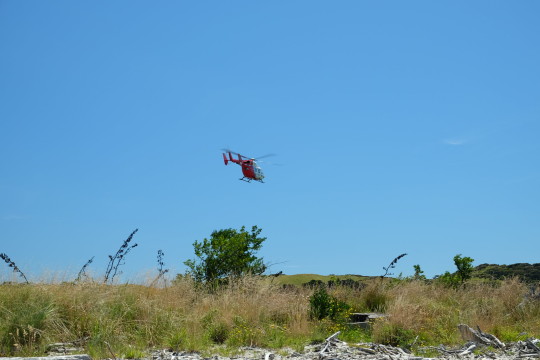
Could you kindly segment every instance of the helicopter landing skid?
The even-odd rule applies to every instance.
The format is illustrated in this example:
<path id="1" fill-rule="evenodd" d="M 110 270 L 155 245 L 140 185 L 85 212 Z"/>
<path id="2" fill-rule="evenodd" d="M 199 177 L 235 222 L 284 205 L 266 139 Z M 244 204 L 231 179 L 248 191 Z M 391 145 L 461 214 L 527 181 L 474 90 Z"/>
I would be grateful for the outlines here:
<path id="1" fill-rule="evenodd" d="M 244 178 L 240 178 L 239 180 L 244 181 L 249 183 L 253 180 L 263 183 L 265 183 L 261 180 L 258 180 L 250 178 L 242 177 Z"/>

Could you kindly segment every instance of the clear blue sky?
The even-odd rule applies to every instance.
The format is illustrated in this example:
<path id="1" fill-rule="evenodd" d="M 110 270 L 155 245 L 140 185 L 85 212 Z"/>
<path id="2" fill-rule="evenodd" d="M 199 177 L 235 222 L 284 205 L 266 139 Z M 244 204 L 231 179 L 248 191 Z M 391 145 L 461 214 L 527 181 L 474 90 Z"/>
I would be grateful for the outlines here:
<path id="1" fill-rule="evenodd" d="M 192 242 L 208 237 L 214 229 L 258 225 L 267 239 L 260 254 L 272 264 L 271 272 L 380 275 L 394 256 L 408 252 L 393 272 L 409 275 L 418 263 L 430 277 L 453 269 L 453 255 L 472 256 L 476 263 L 540 262 L 540 2 L 536 1 L 159 1 L 0 1 L 0 252 L 5 252 L 33 279 L 55 271 L 69 278 L 92 256 L 96 258 L 89 270 L 97 275 L 104 273 L 107 258 L 135 228 L 140 228 L 134 239 L 139 245 L 127 258 L 123 274 L 131 280 L 156 267 L 157 250 L 165 251 L 165 266 L 175 273 L 185 271 L 183 261 L 194 257 Z M 276 152 L 264 165 L 266 184 L 239 182 L 240 167 L 223 164 L 220 149 L 226 147 L 251 157 Z M 9 269 L 0 263 L 0 277 L 9 277 Z"/>

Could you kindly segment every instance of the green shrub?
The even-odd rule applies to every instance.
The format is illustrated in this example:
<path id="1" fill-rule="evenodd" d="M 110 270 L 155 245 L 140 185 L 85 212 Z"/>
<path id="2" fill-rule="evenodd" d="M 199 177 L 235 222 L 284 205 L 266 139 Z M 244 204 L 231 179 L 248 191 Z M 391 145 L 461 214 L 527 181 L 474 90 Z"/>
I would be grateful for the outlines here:
<path id="1" fill-rule="evenodd" d="M 347 311 L 350 307 L 349 305 L 328 294 L 324 287 L 319 287 L 313 294 L 310 298 L 310 315 L 312 319 L 321 320 L 325 318 L 329 318 L 332 320 L 336 320 L 340 314 Z"/>
<path id="2" fill-rule="evenodd" d="M 445 273 L 441 275 L 436 278 L 436 281 L 448 287 L 451 287 L 456 288 L 460 285 L 460 281 L 458 277 L 454 274 L 453 274 L 448 271 L 445 272 Z"/>
<path id="3" fill-rule="evenodd" d="M 209 338 L 213 343 L 218 344 L 223 344 L 228 339 L 230 330 L 228 326 L 222 323 L 216 323 L 211 326 L 208 330 L 208 334 Z"/>

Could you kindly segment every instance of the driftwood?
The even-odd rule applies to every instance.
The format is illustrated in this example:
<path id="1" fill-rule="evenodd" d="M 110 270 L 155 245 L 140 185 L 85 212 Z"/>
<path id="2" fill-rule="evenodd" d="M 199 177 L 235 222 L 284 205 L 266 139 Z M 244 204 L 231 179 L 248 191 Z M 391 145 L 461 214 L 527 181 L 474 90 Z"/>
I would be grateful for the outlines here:
<path id="1" fill-rule="evenodd" d="M 520 341 L 515 345 L 520 348 L 519 349 L 519 353 L 518 357 L 521 358 L 540 358 L 540 348 L 535 344 L 539 342 L 539 340 L 538 339 L 534 339 L 530 338 L 524 341 Z"/>
<path id="2" fill-rule="evenodd" d="M 369 348 L 359 347 L 355 349 L 359 350 L 358 351 L 371 355 L 375 355 L 377 352 L 374 350 Z"/>
<path id="3" fill-rule="evenodd" d="M 420 348 L 426 350 L 435 350 L 444 355 L 462 356 L 471 354 L 477 347 L 477 344 L 473 342 L 467 342 L 465 345 L 459 348 L 453 349 L 447 349 L 444 345 L 440 345 L 437 347 L 430 346 Z"/>
<path id="4" fill-rule="evenodd" d="M 534 344 L 534 343 L 531 339 L 527 339 L 526 342 L 530 347 L 538 353 L 540 353 L 540 348 Z"/>
<path id="5" fill-rule="evenodd" d="M 84 345 L 91 337 L 83 337 L 85 338 L 78 339 L 74 341 L 59 343 L 54 343 L 46 345 L 46 353 L 50 356 L 72 355 L 72 354 L 84 352 Z"/>
<path id="6" fill-rule="evenodd" d="M 472 343 L 464 350 L 457 354 L 460 356 L 468 355 L 472 353 L 478 347 L 476 343 Z"/>
<path id="7" fill-rule="evenodd" d="M 340 330 L 329 337 L 325 340 L 325 345 L 321 351 L 320 350 L 320 355 L 321 355 L 326 351 L 328 350 L 329 346 L 336 342 L 337 342 L 341 341 L 337 339 L 337 337 L 340 333 Z"/>
<path id="8" fill-rule="evenodd" d="M 92 359 L 89 355 L 85 354 L 79 354 L 77 355 L 68 355 L 58 356 L 36 357 L 0 357 L 1 360 L 55 360 L 92 360 Z"/>
<path id="9" fill-rule="evenodd" d="M 497 338 L 493 335 L 482 332 L 478 326 L 478 330 L 475 330 L 468 326 L 464 324 L 459 324 L 458 328 L 463 339 L 469 341 L 479 344 L 496 347 L 500 349 L 505 349 L 505 344 L 503 343 Z"/>

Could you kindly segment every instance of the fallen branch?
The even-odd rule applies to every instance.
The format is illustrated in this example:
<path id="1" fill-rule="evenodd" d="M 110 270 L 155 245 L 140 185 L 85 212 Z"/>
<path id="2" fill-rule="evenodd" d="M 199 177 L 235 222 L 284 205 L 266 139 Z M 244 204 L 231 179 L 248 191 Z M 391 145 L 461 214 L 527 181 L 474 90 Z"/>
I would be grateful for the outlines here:
<path id="1" fill-rule="evenodd" d="M 459 353 L 457 354 L 460 356 L 468 355 L 472 353 L 477 348 L 477 344 L 476 343 L 472 343 L 471 345 L 466 348 L 466 349 Z"/>
<path id="2" fill-rule="evenodd" d="M 325 340 L 325 344 L 324 348 L 320 351 L 320 354 L 323 354 L 328 348 L 332 343 L 333 342 L 337 340 L 337 336 L 340 334 L 340 330 L 329 337 Z"/>
<path id="3" fill-rule="evenodd" d="M 502 349 L 506 348 L 504 343 L 503 343 L 497 338 L 493 335 L 482 332 L 478 326 L 478 330 L 475 330 L 468 326 L 464 324 L 459 324 L 458 328 L 463 339 L 469 341 L 471 341 L 477 344 L 492 346 Z"/>

